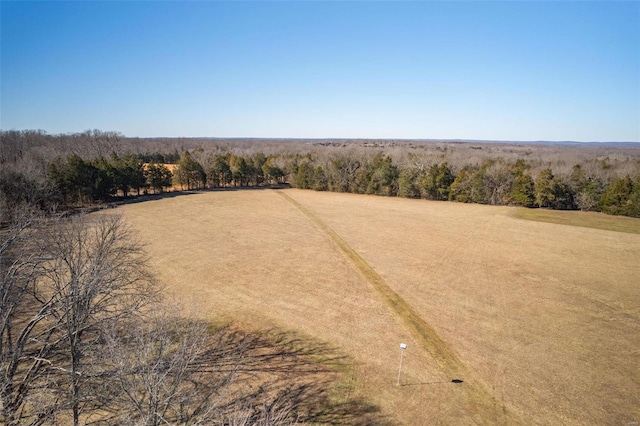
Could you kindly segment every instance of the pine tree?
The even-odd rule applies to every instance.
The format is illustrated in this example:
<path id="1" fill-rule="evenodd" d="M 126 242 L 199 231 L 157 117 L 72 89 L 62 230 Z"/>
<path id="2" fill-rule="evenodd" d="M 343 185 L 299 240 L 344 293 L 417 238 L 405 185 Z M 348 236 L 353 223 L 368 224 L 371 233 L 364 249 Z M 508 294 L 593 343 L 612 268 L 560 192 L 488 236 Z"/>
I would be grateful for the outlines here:
<path id="1" fill-rule="evenodd" d="M 178 184 L 187 189 L 196 189 L 204 187 L 206 182 L 206 174 L 203 168 L 191 155 L 188 151 L 185 151 L 178 163 L 178 167 L 176 170 L 175 176 Z"/>
<path id="2" fill-rule="evenodd" d="M 535 181 L 535 202 L 540 207 L 551 207 L 555 199 L 554 190 L 554 176 L 551 170 L 547 168 L 541 171 L 538 175 Z"/>
<path id="3" fill-rule="evenodd" d="M 535 188 L 533 179 L 531 175 L 527 173 L 520 173 L 515 176 L 510 196 L 512 203 L 518 206 L 531 207 L 535 206 L 535 193 L 534 188 Z"/>
<path id="4" fill-rule="evenodd" d="M 609 214 L 630 216 L 635 217 L 640 217 L 640 187 L 640 177 L 635 178 L 635 183 L 628 175 L 623 178 L 614 179 L 606 189 L 599 202 L 599 206 L 602 211 Z"/>

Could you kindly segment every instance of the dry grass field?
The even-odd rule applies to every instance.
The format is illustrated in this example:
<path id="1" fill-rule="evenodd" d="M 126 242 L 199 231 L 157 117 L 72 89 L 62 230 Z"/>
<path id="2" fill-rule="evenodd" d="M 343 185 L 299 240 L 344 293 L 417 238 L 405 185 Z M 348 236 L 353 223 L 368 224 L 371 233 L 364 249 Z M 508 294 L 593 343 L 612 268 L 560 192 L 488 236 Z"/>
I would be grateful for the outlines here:
<path id="1" fill-rule="evenodd" d="M 598 216 L 593 219 L 526 220 L 520 209 L 289 189 L 285 190 L 216 191 L 174 196 L 119 207 L 146 243 L 152 265 L 168 292 L 197 302 L 203 318 L 218 322 L 232 320 L 249 329 L 286 329 L 332 345 L 351 360 L 339 386 L 344 397 L 366 397 L 397 423 L 411 425 L 448 424 L 633 424 L 640 421 L 640 234 L 640 220 L 624 219 L 617 232 L 594 225 L 598 220 L 616 224 L 620 218 Z M 400 386 L 396 386 L 401 342 L 407 343 Z"/>

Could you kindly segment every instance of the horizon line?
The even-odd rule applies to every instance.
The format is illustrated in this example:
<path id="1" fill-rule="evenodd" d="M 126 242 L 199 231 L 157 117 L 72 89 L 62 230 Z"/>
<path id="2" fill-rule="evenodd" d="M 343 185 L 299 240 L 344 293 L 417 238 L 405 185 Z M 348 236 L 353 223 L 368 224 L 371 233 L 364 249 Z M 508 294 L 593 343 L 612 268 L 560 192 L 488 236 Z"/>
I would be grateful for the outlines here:
<path id="1" fill-rule="evenodd" d="M 460 143 L 509 143 L 526 144 L 545 143 L 568 144 L 640 144 L 640 140 L 593 140 L 589 141 L 579 140 L 541 139 L 516 140 L 512 139 L 482 139 L 460 138 L 418 138 L 396 137 L 294 137 L 268 136 L 137 136 L 130 136 L 115 130 L 86 129 L 82 131 L 78 131 L 51 133 L 43 129 L 4 129 L 0 128 L 0 132 L 6 132 L 15 131 L 19 132 L 28 131 L 42 132 L 47 135 L 54 136 L 68 136 L 81 134 L 86 132 L 97 131 L 106 133 L 111 132 L 117 133 L 126 138 L 149 139 L 207 139 L 230 140 L 271 140 L 294 141 L 386 141 L 409 142 L 437 142 Z"/>

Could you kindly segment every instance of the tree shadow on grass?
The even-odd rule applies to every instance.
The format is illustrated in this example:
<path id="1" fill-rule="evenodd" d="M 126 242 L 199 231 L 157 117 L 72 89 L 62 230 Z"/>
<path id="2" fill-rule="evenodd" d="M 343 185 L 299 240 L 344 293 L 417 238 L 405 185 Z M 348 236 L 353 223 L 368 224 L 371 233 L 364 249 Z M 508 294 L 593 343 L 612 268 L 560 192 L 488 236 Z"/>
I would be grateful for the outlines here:
<path id="1" fill-rule="evenodd" d="M 339 384 L 350 367 L 350 360 L 327 344 L 300 337 L 292 333 L 272 330 L 247 332 L 227 325 L 213 330 L 203 321 L 170 316 L 145 321 L 136 328 L 122 327 L 111 331 L 104 357 L 108 380 L 99 387 L 104 400 L 101 416 L 91 423 L 104 425 L 155 424 L 159 421 L 163 424 L 254 425 L 289 425 L 303 423 L 337 424 L 358 426 L 391 424 L 390 420 L 376 406 L 361 398 L 352 398 Z"/>
<path id="2" fill-rule="evenodd" d="M 248 191 L 255 191 L 279 189 L 286 189 L 292 187 L 288 184 L 284 183 L 282 184 L 274 184 L 254 186 L 221 187 L 217 187 L 197 189 L 178 189 L 167 191 L 160 193 L 150 194 L 132 195 L 128 197 L 121 197 L 115 198 L 107 205 L 113 207 L 117 205 L 141 203 L 142 202 L 191 195 L 209 192 L 225 192 Z"/>
<path id="3" fill-rule="evenodd" d="M 378 407 L 363 399 L 340 395 L 336 386 L 344 372 L 349 368 L 350 360 L 329 345 L 300 337 L 291 332 L 269 331 L 249 333 L 226 327 L 213 333 L 214 342 L 198 361 L 197 368 L 214 372 L 222 378 L 231 373 L 234 378 L 227 383 L 227 397 L 219 401 L 218 411 L 236 414 L 241 413 L 249 420 L 247 424 L 259 424 L 267 419 L 284 424 L 295 422 L 348 425 L 391 425 L 391 420 L 380 412 Z"/>

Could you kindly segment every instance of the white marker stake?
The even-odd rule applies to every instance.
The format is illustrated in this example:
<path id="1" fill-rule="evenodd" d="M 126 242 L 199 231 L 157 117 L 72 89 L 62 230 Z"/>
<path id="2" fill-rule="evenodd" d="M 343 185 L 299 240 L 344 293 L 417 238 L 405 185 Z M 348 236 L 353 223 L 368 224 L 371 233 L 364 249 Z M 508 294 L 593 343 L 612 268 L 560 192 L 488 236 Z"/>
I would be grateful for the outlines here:
<path id="1" fill-rule="evenodd" d="M 404 350 L 405 350 L 407 346 L 405 343 L 401 343 L 400 345 L 401 353 L 400 363 L 398 376 L 397 381 L 397 386 L 401 385 L 400 384 L 401 371 L 403 358 Z"/>

